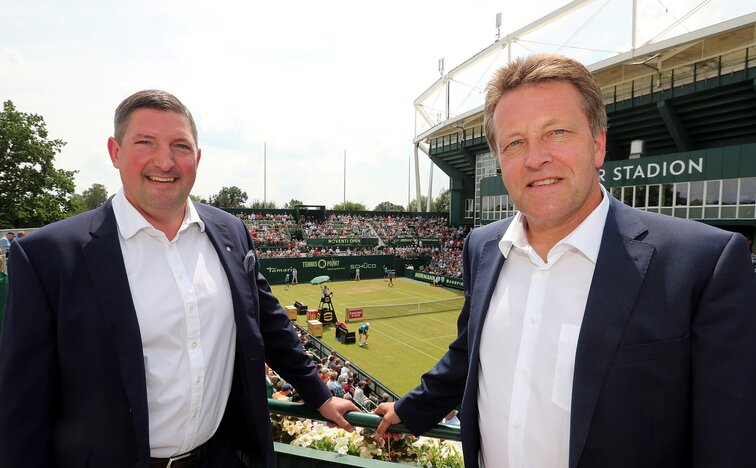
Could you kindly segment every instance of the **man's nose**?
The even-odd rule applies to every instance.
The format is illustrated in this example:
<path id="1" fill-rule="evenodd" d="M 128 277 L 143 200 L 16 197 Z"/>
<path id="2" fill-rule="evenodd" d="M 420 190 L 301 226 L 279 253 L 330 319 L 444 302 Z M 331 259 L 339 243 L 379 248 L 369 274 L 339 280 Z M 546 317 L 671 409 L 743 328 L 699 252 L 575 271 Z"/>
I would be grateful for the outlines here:
<path id="1" fill-rule="evenodd" d="M 158 150 L 153 161 L 154 165 L 158 168 L 165 172 L 169 171 L 174 167 L 175 163 L 173 154 L 170 145 L 164 145 L 162 144 L 158 146 Z"/>
<path id="2" fill-rule="evenodd" d="M 527 146 L 527 150 L 524 156 L 525 166 L 536 170 L 543 165 L 551 161 L 552 157 L 549 146 L 539 139 L 532 139 Z"/>

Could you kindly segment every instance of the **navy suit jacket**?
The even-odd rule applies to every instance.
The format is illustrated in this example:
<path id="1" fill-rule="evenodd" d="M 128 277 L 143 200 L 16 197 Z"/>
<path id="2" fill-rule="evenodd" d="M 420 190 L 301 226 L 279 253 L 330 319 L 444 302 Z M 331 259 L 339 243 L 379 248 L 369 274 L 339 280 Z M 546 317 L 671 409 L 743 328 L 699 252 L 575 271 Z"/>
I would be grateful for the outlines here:
<path id="1" fill-rule="evenodd" d="M 648 468 L 752 466 L 756 463 L 756 280 L 744 237 L 690 221 L 638 211 L 612 197 L 577 345 L 571 407 L 569 468 L 643 467 Z M 497 245 L 509 224 L 511 218 L 473 230 L 466 241 L 464 253 L 465 304 L 458 320 L 458 336 L 440 362 L 422 378 L 421 385 L 397 402 L 394 410 L 413 432 L 421 434 L 461 402 L 461 432 L 466 467 L 477 467 L 481 439 L 487 436 L 479 432 L 477 399 L 480 337 L 492 294 L 505 259 Z"/>
<path id="2" fill-rule="evenodd" d="M 123 261 L 111 201 L 97 209 L 50 225 L 13 244 L 4 324 L 0 341 L 0 466 L 32 468 L 63 467 L 148 467 L 150 454 L 146 384 L 140 332 Z M 296 387 L 311 407 L 317 408 L 331 396 L 305 354 L 290 322 L 270 290 L 255 260 L 253 269 L 246 273 L 242 262 L 253 247 L 246 228 L 238 218 L 210 206 L 195 204 L 230 283 L 237 332 L 234 378 L 223 427 L 228 424 L 242 451 L 260 455 L 268 467 L 274 464 L 264 370 L 265 361 Z"/>

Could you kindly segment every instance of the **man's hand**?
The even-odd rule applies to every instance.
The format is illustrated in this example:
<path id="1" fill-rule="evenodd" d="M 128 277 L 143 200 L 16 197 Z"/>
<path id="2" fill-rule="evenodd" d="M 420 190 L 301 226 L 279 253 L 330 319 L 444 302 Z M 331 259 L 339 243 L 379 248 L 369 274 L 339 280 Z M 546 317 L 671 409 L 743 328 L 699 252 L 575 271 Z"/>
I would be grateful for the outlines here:
<path id="1" fill-rule="evenodd" d="M 321 415 L 334 423 L 348 432 L 353 432 L 354 428 L 344 417 L 345 414 L 351 411 L 360 411 L 351 401 L 338 397 L 331 397 L 317 409 Z"/>
<path id="2" fill-rule="evenodd" d="M 381 403 L 373 412 L 374 414 L 383 415 L 383 420 L 379 424 L 376 430 L 376 434 L 379 438 L 383 438 L 391 425 L 401 423 L 400 419 L 394 410 L 394 402 L 390 402 L 386 403 Z"/>

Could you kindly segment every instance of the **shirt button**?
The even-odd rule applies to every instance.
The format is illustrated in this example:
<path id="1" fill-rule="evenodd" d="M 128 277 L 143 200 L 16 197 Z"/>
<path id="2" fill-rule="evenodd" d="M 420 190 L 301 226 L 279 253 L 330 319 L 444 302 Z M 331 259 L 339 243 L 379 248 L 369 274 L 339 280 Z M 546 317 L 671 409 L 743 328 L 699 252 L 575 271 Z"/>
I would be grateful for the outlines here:
<path id="1" fill-rule="evenodd" d="M 184 278 L 183 274 L 181 274 L 178 276 L 179 280 L 183 280 Z"/>
<path id="2" fill-rule="evenodd" d="M 519 422 L 515 421 L 512 425 L 514 429 L 519 429 L 520 427 L 521 426 Z"/>
<path id="3" fill-rule="evenodd" d="M 194 310 L 194 307 L 193 306 L 189 306 L 189 310 L 190 312 Z"/>
<path id="4" fill-rule="evenodd" d="M 196 348 L 197 346 L 197 342 L 192 342 L 191 345 L 192 348 Z"/>
<path id="5" fill-rule="evenodd" d="M 537 319 L 534 317 L 530 317 L 528 321 L 529 321 L 530 324 L 535 324 L 537 323 Z"/>
<path id="6" fill-rule="evenodd" d="M 528 375 L 528 370 L 523 368 L 523 369 L 520 370 L 521 375 L 526 376 Z"/>

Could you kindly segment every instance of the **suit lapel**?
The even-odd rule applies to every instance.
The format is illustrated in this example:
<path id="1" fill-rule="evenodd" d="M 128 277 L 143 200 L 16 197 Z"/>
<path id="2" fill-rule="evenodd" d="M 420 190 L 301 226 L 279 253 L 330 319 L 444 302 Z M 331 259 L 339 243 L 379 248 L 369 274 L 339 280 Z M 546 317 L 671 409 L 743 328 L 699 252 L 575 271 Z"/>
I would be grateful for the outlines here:
<path id="1" fill-rule="evenodd" d="M 130 404 L 135 428 L 138 456 L 140 460 L 147 460 L 149 456 L 149 432 L 146 384 L 141 336 L 138 322 L 132 299 L 119 241 L 116 221 L 110 200 L 94 214 L 90 230 L 91 240 L 82 246 L 82 253 L 88 268 L 94 291 L 104 320 L 109 330 L 119 365 L 123 385 Z"/>
<path id="2" fill-rule="evenodd" d="M 654 251 L 654 247 L 636 239 L 648 230 L 635 211 L 610 197 L 610 209 L 608 213 L 595 270 L 589 293 L 577 347 L 572 395 L 570 438 L 570 468 L 576 468 L 587 439 L 591 422 L 601 389 L 622 336 Z"/>

